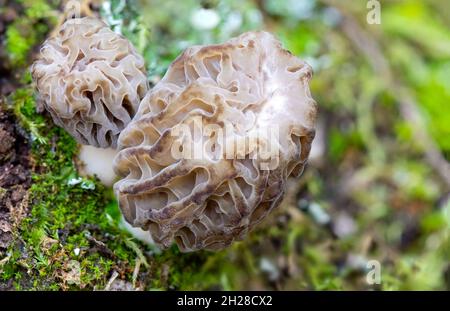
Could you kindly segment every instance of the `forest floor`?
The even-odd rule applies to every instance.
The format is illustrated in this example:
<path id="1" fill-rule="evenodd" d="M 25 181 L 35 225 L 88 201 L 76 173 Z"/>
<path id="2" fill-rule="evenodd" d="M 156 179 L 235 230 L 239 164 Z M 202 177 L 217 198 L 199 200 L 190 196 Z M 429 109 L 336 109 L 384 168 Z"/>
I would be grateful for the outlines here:
<path id="1" fill-rule="evenodd" d="M 151 83 L 157 82 L 175 57 L 188 45 L 220 42 L 247 30 L 262 28 L 274 32 L 293 53 L 307 59 L 315 69 L 312 92 L 320 107 L 316 144 L 308 166 L 299 181 L 291 180 L 285 199 L 279 208 L 246 239 L 222 251 L 181 254 L 175 246 L 162 252 L 133 238 L 120 226 L 120 213 L 110 188 L 105 187 L 94 177 L 80 177 L 76 165 L 79 147 L 69 135 L 54 125 L 35 97 L 28 68 L 38 53 L 40 45 L 62 19 L 63 2 L 50 0 L 0 0 L 0 290 L 93 290 L 216 289 L 227 290 L 250 289 L 308 289 L 319 290 L 342 289 L 376 290 L 409 289 L 450 289 L 450 246 L 449 237 L 450 215 L 450 186 L 445 168 L 450 160 L 450 109 L 450 86 L 448 82 L 450 59 L 448 6 L 438 1 L 398 3 L 383 6 L 382 29 L 364 25 L 366 7 L 343 8 L 333 1 L 303 1 L 310 4 L 298 10 L 271 1 L 205 1 L 220 17 L 221 23 L 210 31 L 195 31 L 195 21 L 179 13 L 200 10 L 197 1 L 183 1 L 180 8 L 169 1 L 156 1 L 152 4 L 139 1 L 87 1 L 82 13 L 102 16 L 114 29 L 129 38 L 146 60 Z M 367 276 L 377 263 L 381 268 L 381 282 L 370 283 Z M 67 182 L 79 177 L 83 181 L 75 185 Z"/>
<path id="2" fill-rule="evenodd" d="M 27 138 L 23 136 L 17 128 L 14 116 L 0 108 L 0 140 L 2 143 L 0 147 L 0 239 L 0 248 L 6 249 L 12 243 L 12 231 L 26 215 L 28 210 L 27 205 L 27 191 L 30 186 L 31 180 L 31 171 L 29 154 L 30 150 Z"/>

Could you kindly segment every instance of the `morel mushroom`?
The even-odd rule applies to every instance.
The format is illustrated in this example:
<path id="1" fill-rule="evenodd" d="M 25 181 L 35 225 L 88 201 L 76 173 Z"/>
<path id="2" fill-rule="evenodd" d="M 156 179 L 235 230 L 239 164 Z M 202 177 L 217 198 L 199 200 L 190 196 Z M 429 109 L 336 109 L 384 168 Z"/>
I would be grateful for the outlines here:
<path id="1" fill-rule="evenodd" d="M 240 239 L 282 201 L 287 177 L 301 174 L 309 153 L 314 134 L 316 106 L 310 94 L 308 83 L 312 75 L 311 67 L 282 48 L 280 43 L 270 34 L 265 32 L 249 32 L 220 45 L 190 47 L 175 60 L 164 77 L 144 98 L 134 119 L 121 133 L 118 143 L 120 151 L 114 162 L 116 173 L 123 178 L 114 185 L 120 207 L 127 221 L 134 226 L 149 230 L 154 241 L 164 249 L 174 241 L 183 252 L 201 249 L 218 250 L 230 245 L 233 240 Z"/>
<path id="2" fill-rule="evenodd" d="M 128 40 L 112 31 L 106 24 L 97 18 L 89 17 L 68 19 L 60 28 L 53 37 L 46 41 L 41 50 L 41 58 L 34 63 L 31 70 L 39 95 L 43 100 L 45 108 L 49 111 L 55 123 L 68 131 L 79 143 L 103 148 L 116 147 L 118 137 L 123 128 L 130 122 L 137 110 L 139 103 L 148 90 L 148 86 L 143 59 Z"/>

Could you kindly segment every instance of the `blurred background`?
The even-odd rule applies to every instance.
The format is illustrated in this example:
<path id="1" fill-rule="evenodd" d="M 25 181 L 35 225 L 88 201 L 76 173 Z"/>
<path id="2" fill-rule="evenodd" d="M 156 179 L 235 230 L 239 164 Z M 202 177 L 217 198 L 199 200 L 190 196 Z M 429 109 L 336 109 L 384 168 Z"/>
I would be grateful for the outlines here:
<path id="1" fill-rule="evenodd" d="M 81 15 L 99 15 L 117 32 L 127 37 L 145 58 L 150 82 L 157 83 L 173 60 L 190 45 L 219 43 L 249 30 L 263 29 L 274 33 L 292 53 L 307 61 L 315 69 L 310 91 L 320 107 L 317 130 L 308 166 L 300 179 L 291 180 L 283 203 L 244 240 L 223 251 L 180 254 L 175 246 L 162 252 L 133 238 L 120 227 L 120 214 L 111 191 L 94 179 L 78 175 L 77 145 L 64 131 L 56 127 L 35 98 L 28 69 L 39 50 L 39 46 L 64 19 L 65 1 L 43 0 L 0 0 L 0 290 L 28 289 L 112 289 L 123 290 L 210 289 L 233 290 L 247 289 L 308 290 L 450 290 L 450 2 L 442 0 L 419 1 L 257 0 L 210 0 L 200 1 L 140 0 L 82 1 Z M 67 183 L 75 178 L 78 184 Z"/>

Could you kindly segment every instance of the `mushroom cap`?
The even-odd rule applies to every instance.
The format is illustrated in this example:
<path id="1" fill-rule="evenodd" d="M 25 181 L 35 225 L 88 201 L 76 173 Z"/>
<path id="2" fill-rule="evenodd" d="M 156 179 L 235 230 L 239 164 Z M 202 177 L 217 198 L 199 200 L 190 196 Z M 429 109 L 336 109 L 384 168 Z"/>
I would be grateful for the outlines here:
<path id="1" fill-rule="evenodd" d="M 148 90 L 148 86 L 143 58 L 139 55 L 128 40 L 112 31 L 103 21 L 92 17 L 68 19 L 60 28 L 53 37 L 48 39 L 42 46 L 40 58 L 33 64 L 31 70 L 39 95 L 43 100 L 45 108 L 49 111 L 55 123 L 64 128 L 80 143 L 104 148 L 111 147 L 116 148 L 118 137 L 123 128 L 129 123 L 135 114 L 141 100 Z"/>
<path id="2" fill-rule="evenodd" d="M 249 32 L 220 45 L 190 47 L 172 63 L 163 79 L 144 98 L 134 119 L 120 135 L 118 145 L 121 150 L 114 161 L 115 171 L 122 178 L 114 186 L 119 205 L 127 221 L 134 226 L 149 230 L 155 242 L 164 249 L 175 241 L 182 252 L 201 249 L 218 250 L 228 246 L 233 240 L 241 239 L 274 208 L 279 205 L 284 194 L 287 177 L 300 175 L 307 159 L 315 131 L 316 105 L 310 94 L 308 83 L 312 75 L 311 67 L 281 47 L 280 42 L 267 32 Z"/>

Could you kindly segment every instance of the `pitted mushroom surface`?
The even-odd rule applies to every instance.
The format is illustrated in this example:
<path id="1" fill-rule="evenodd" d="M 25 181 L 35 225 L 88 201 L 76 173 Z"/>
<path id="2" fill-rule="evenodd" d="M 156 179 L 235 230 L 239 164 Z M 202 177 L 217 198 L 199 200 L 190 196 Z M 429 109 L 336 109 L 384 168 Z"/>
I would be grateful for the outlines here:
<path id="1" fill-rule="evenodd" d="M 68 19 L 60 28 L 53 37 L 48 39 L 41 49 L 41 56 L 33 65 L 31 70 L 39 95 L 42 99 L 45 107 L 50 113 L 55 123 L 64 128 L 80 143 L 105 148 L 110 147 L 115 148 L 118 136 L 124 127 L 131 121 L 137 110 L 140 102 L 148 90 L 148 85 L 143 58 L 136 51 L 130 42 L 122 36 L 115 33 L 101 20 L 91 17 Z"/>
<path id="2" fill-rule="evenodd" d="M 264 32 L 249 32 L 220 45 L 190 47 L 176 59 L 160 82 L 144 98 L 134 119 L 120 135 L 118 144 L 120 151 L 115 160 L 115 171 L 122 179 L 115 184 L 115 192 L 126 220 L 132 225 L 149 231 L 154 241 L 164 249 L 175 242 L 183 252 L 201 249 L 217 250 L 228 246 L 235 240 L 241 239 L 274 208 L 281 202 L 288 176 L 298 176 L 303 172 L 315 131 L 316 105 L 310 94 L 309 83 L 312 73 L 310 66 L 282 48 L 280 43 L 271 34 Z"/>

